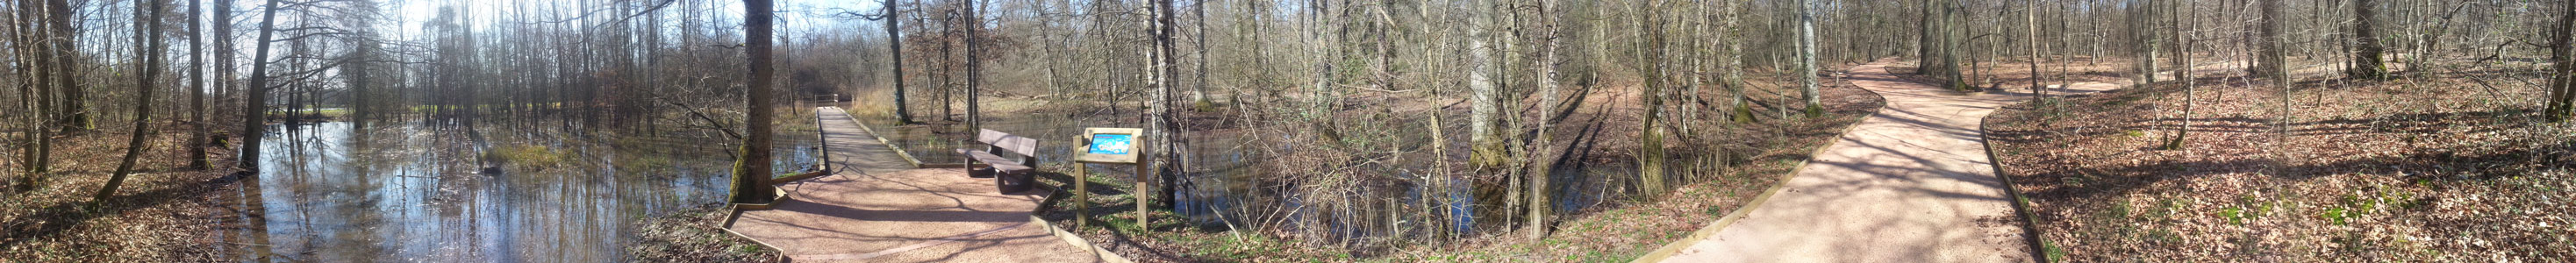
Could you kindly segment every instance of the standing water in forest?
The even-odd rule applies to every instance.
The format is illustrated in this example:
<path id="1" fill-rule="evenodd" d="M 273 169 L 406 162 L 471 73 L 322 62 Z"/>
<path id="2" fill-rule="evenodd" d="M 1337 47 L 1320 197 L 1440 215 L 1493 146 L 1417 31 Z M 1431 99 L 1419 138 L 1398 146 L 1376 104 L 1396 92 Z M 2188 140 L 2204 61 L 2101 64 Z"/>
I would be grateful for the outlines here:
<path id="1" fill-rule="evenodd" d="M 278 141 L 265 145 L 264 171 L 242 191 L 243 228 L 225 242 L 245 244 L 244 259 L 282 259 L 298 261 L 355 262 L 389 259 L 434 259 L 463 261 L 598 262 L 625 259 L 619 245 L 634 238 L 629 221 L 725 198 L 729 145 L 701 143 L 709 138 L 617 134 L 603 131 L 567 132 L 552 124 L 483 126 L 470 130 L 464 126 L 405 122 L 327 122 L 298 127 L 271 127 Z M 814 166 L 813 136 L 781 136 L 776 173 L 788 173 Z M 811 132 L 809 127 L 781 129 L 781 134 Z"/>

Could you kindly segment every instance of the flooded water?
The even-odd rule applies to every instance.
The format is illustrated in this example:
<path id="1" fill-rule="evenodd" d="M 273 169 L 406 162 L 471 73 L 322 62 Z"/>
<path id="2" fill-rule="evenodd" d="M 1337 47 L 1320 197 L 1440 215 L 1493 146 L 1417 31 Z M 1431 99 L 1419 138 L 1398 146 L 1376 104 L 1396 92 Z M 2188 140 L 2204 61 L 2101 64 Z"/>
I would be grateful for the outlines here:
<path id="1" fill-rule="evenodd" d="M 1295 199 L 1312 197 L 1283 197 L 1271 190 L 1266 190 L 1262 176 L 1281 176 L 1277 171 L 1262 171 L 1262 162 L 1272 160 L 1262 154 L 1272 150 L 1283 151 L 1295 150 L 1293 144 L 1267 143 L 1275 140 L 1234 136 L 1193 134 L 1184 138 L 1192 142 L 1192 155 L 1185 157 L 1193 170 L 1176 189 L 1176 211 L 1203 223 L 1219 223 L 1225 220 L 1242 220 L 1248 217 L 1241 208 L 1254 200 L 1275 200 L 1290 210 L 1298 210 L 1302 203 Z M 1395 178 L 1409 178 L 1416 185 L 1389 197 L 1406 206 L 1442 210 L 1448 215 L 1439 226 L 1454 232 L 1467 232 L 1477 224 L 1476 197 L 1466 184 L 1453 178 L 1427 178 L 1416 173 L 1433 169 L 1433 164 L 1423 158 L 1398 158 L 1399 163 L 1387 165 L 1385 172 Z M 1038 157 L 1042 163 L 1068 162 L 1084 127 L 1138 127 L 1113 121 L 1079 119 L 1062 116 L 1004 116 L 987 120 L 982 127 L 1041 140 Z M 964 160 L 950 149 L 977 147 L 962 127 L 944 127 L 933 125 L 896 125 L 889 116 L 855 116 L 924 163 L 956 163 Z M 1601 202 L 1611 182 L 1598 179 L 1634 174 L 1632 167 L 1602 167 L 1573 163 L 1560 166 L 1551 183 L 1558 186 L 1553 205 L 1561 211 L 1575 211 Z M 1133 168 L 1121 165 L 1092 165 L 1092 170 L 1113 176 L 1132 176 Z M 1389 132 L 1394 141 L 1432 141 L 1420 133 Z M 1396 146 L 1419 152 L 1430 143 Z M 1453 140 L 1451 149 L 1465 149 L 1464 140 Z M 1464 159 L 1463 151 L 1454 151 L 1455 159 Z M 1464 134 L 1463 128 L 1452 134 Z M 960 130 L 938 131 L 943 128 Z"/>
<path id="2" fill-rule="evenodd" d="M 628 226 L 636 219 L 724 199 L 731 157 L 723 138 L 690 138 L 623 135 L 602 131 L 572 132 L 556 124 L 486 124 L 472 131 L 456 125 L 427 125 L 410 122 L 373 122 L 363 127 L 349 122 L 327 122 L 292 128 L 272 126 L 272 139 L 264 145 L 263 171 L 245 190 L 241 206 L 256 216 L 243 220 L 249 226 L 226 241 L 244 247 L 244 261 L 349 262 L 404 261 L 597 262 L 624 260 L 622 245 L 634 238 Z M 781 129 L 775 174 L 803 170 L 813 165 L 813 136 L 789 136 L 803 131 Z M 498 167 L 498 173 L 483 173 L 486 167 Z"/>

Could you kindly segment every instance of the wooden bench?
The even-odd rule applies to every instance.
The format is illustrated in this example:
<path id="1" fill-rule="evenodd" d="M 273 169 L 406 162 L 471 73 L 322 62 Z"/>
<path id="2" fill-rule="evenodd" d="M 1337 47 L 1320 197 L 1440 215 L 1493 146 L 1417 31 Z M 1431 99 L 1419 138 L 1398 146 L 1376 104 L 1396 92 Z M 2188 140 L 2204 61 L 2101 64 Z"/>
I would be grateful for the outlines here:
<path id="1" fill-rule="evenodd" d="M 957 152 L 966 157 L 970 177 L 994 177 L 998 189 L 1003 193 L 1024 192 L 1034 186 L 1030 172 L 1034 170 L 1030 166 L 1038 162 L 1035 156 L 1038 141 L 1034 139 L 987 129 L 983 129 L 978 132 L 977 141 L 987 145 L 986 149 L 956 149 Z M 1019 155 L 1018 159 L 1004 158 L 996 153 L 1005 151 Z M 988 164 L 986 168 L 977 168 L 974 164 L 978 162 Z"/>

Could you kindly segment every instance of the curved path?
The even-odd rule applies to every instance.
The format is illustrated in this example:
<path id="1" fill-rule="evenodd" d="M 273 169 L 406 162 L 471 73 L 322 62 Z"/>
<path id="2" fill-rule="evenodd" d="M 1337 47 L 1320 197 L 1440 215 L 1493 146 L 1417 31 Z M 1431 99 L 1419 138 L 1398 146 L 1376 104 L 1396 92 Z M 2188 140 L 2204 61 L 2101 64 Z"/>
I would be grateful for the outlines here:
<path id="1" fill-rule="evenodd" d="M 2032 254 L 2003 184 L 1994 173 L 1980 126 L 1983 118 L 2000 107 L 2030 98 L 2027 93 L 1962 93 L 1904 80 L 1886 69 L 1896 61 L 1891 58 L 1852 68 L 1848 81 L 1882 96 L 1888 104 L 1841 136 L 1774 191 L 1760 198 L 1751 211 L 1739 211 L 1710 228 L 1718 231 L 1704 234 L 1662 262 L 1982 262 L 2031 261 Z M 2082 83 L 2050 91 L 2050 96 L 2104 91 L 2124 87 L 2124 83 Z"/>

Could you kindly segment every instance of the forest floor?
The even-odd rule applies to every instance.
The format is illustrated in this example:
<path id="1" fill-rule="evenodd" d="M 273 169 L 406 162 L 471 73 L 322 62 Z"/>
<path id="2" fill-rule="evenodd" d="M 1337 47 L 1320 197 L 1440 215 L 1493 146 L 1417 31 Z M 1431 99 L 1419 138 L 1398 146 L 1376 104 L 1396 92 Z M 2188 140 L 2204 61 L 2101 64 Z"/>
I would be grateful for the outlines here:
<path id="1" fill-rule="evenodd" d="M 726 232 L 722 225 L 731 210 L 719 203 L 710 203 L 697 207 L 662 216 L 640 219 L 632 225 L 638 240 L 625 246 L 630 260 L 640 262 L 785 262 L 786 258 L 780 251 L 767 248 L 747 238 Z"/>
<path id="2" fill-rule="evenodd" d="M 2007 108 L 1988 120 L 1996 154 L 2005 174 L 2027 200 L 2050 258 L 2078 261 L 2224 262 L 2229 261 L 2321 261 L 2464 262 L 2548 261 L 2576 258 L 2576 226 L 2568 200 L 2576 199 L 2576 124 L 2541 122 L 2535 113 L 2542 90 L 2526 83 L 2539 83 L 2540 64 L 2500 63 L 2468 70 L 2437 70 L 2390 81 L 2347 80 L 2329 70 L 2306 72 L 2290 94 L 2289 118 L 2284 118 L 2282 90 L 2233 72 L 2197 77 L 2192 114 L 2183 115 L 2186 91 L 2181 81 L 2167 81 L 2040 106 L 2025 104 Z M 2166 150 L 2164 144 L 2179 135 L 2185 138 L 2180 150 Z M 2186 134 L 2174 132 L 2185 122 L 2191 127 Z"/>
<path id="3" fill-rule="evenodd" d="M 37 262 L 197 262 L 232 260 L 240 247 L 258 245 L 227 242 L 226 236 L 240 224 L 241 181 L 248 179 L 228 169 L 232 154 L 225 148 L 208 149 L 214 170 L 193 170 L 186 168 L 189 153 L 183 145 L 190 133 L 176 122 L 158 123 L 147 148 L 138 159 L 135 170 L 106 204 L 93 208 L 87 203 L 113 173 L 125 151 L 132 127 L 103 124 L 95 130 L 53 137 L 53 173 L 33 191 L 0 190 L 0 235 L 0 261 Z M 17 161 L 19 152 L 10 152 L 0 164 L 15 181 L 24 167 Z"/>
<path id="4" fill-rule="evenodd" d="M 1684 174 L 1669 192 L 1622 197 L 1632 191 L 1625 181 L 1613 181 L 1608 198 L 1578 211 L 1560 211 L 1550 236 L 1532 241 L 1517 231 L 1481 226 L 1471 234 L 1446 241 L 1361 241 L 1395 243 L 1383 246 L 1354 246 L 1344 242 L 1298 237 L 1288 231 L 1244 229 L 1186 223 L 1191 220 L 1166 210 L 1153 210 L 1152 230 L 1134 225 L 1129 207 L 1134 206 L 1127 179 L 1114 176 L 1091 177 L 1092 204 L 1096 222 L 1088 229 L 1071 229 L 1072 212 L 1061 208 L 1049 210 L 1042 216 L 1103 248 L 1140 262 L 1315 261 L 1448 262 L 1625 262 L 1683 237 L 1743 205 L 1745 201 L 1776 184 L 1810 154 L 1848 127 L 1885 104 L 1881 97 L 1834 78 L 1825 78 L 1826 118 L 1781 117 L 1769 106 L 1796 95 L 1793 78 L 1754 78 L 1751 94 L 1758 103 L 1755 122 L 1701 132 L 1701 136 L 1667 141 L 1675 159 L 1714 155 L 1705 152 L 1726 151 L 1750 156 L 1716 157 L 1734 165 L 1674 168 Z M 1642 105 L 1634 82 L 1604 84 L 1563 120 L 1562 127 L 1594 127 L 1557 129 L 1558 138 L 1590 137 L 1595 147 L 1567 155 L 1576 162 L 1596 166 L 1633 167 Z M 1384 108 L 1397 115 L 1437 110 L 1464 117 L 1466 104 L 1441 104 L 1452 100 L 1427 99 L 1417 92 L 1406 94 L 1374 94 L 1348 97 L 1360 109 Z M 1209 130 L 1220 132 L 1243 128 L 1215 116 L 1191 116 L 1216 120 Z M 1042 176 L 1046 184 L 1070 186 L 1070 176 Z M 1060 108 L 1004 106 L 997 108 L 1056 113 Z M 1040 171 L 1071 171 L 1070 165 L 1049 164 Z M 1709 87 L 1703 91 L 1712 101 L 1725 91 Z M 1534 98 L 1521 106 L 1536 105 Z"/>

